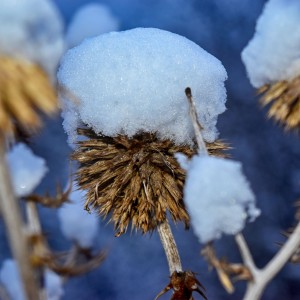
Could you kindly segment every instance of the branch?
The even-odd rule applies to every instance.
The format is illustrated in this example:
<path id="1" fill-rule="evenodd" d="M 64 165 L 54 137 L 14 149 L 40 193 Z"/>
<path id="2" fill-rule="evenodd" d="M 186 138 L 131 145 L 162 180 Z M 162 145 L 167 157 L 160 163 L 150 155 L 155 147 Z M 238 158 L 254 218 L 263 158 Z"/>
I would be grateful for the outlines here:
<path id="1" fill-rule="evenodd" d="M 261 297 L 266 286 L 276 275 L 283 267 L 288 261 L 293 254 L 300 245 L 300 221 L 289 238 L 283 246 L 278 252 L 264 268 L 258 272 L 254 282 L 248 284 L 247 290 L 245 295 L 244 300 L 259 300 Z"/>
<path id="2" fill-rule="evenodd" d="M 5 140 L 3 136 L 0 136 L 0 204 L 2 216 L 5 224 L 11 249 L 14 257 L 16 260 L 19 268 L 21 280 L 23 284 L 24 292 L 24 296 L 26 300 L 39 299 L 37 285 L 34 276 L 34 270 L 30 263 L 30 255 L 28 241 L 25 233 L 23 230 L 25 226 L 22 220 L 20 208 L 14 194 L 6 161 L 5 154 Z"/>
<path id="3" fill-rule="evenodd" d="M 239 234 L 235 235 L 235 240 L 237 244 L 241 255 L 245 266 L 247 266 L 253 277 L 255 279 L 256 276 L 259 271 L 254 262 L 252 255 L 244 237 L 241 233 L 237 233 Z"/>
<path id="4" fill-rule="evenodd" d="M 161 224 L 157 227 L 160 238 L 168 261 L 170 274 L 171 276 L 175 271 L 178 272 L 183 272 L 179 254 L 178 251 L 174 237 L 167 219 L 166 219 L 164 223 Z"/>

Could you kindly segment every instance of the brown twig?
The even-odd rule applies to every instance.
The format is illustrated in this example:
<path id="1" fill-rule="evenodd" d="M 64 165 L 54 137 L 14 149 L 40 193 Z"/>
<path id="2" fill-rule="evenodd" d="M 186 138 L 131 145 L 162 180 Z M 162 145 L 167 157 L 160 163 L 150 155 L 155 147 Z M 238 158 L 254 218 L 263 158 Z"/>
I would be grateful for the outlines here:
<path id="1" fill-rule="evenodd" d="M 21 280 L 24 288 L 24 296 L 26 300 L 39 299 L 37 284 L 34 277 L 34 270 L 30 263 L 29 253 L 29 247 L 25 232 L 23 231 L 25 226 L 21 216 L 21 212 L 16 198 L 15 198 L 5 157 L 5 141 L 4 137 L 0 135 L 0 204 L 2 216 L 5 223 L 9 241 L 13 255 L 17 262 L 19 268 Z"/>

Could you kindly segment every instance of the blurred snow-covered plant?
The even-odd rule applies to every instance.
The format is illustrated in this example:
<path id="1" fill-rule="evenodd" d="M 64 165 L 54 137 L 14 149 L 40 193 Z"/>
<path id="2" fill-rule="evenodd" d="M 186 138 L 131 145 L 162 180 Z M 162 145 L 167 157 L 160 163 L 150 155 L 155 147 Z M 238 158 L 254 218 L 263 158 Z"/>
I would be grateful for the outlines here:
<path id="1" fill-rule="evenodd" d="M 242 59 L 246 67 L 250 81 L 255 88 L 258 88 L 258 93 L 262 94 L 261 101 L 262 105 L 269 105 L 269 111 L 268 115 L 283 125 L 288 129 L 298 129 L 300 126 L 300 2 L 297 0 L 284 1 L 286 0 L 269 0 L 266 5 L 256 24 L 256 31 L 254 36 L 242 52 Z"/>

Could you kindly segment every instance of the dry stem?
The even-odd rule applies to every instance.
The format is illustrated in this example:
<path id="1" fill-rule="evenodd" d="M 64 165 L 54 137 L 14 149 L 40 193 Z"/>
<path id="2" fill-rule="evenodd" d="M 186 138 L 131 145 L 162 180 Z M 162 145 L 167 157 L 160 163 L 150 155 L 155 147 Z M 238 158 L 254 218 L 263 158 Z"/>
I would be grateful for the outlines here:
<path id="1" fill-rule="evenodd" d="M 166 220 L 166 221 L 157 227 L 161 242 L 165 251 L 165 252 L 168 262 L 170 274 L 171 276 L 175 271 L 177 272 L 181 272 L 183 271 L 178 251 L 174 237 L 167 219 Z"/>
<path id="2" fill-rule="evenodd" d="M 29 254 L 29 247 L 25 232 L 23 231 L 24 225 L 21 216 L 21 212 L 17 200 L 14 196 L 12 185 L 9 179 L 10 178 L 5 157 L 5 142 L 4 137 L 0 136 L 0 204 L 2 216 L 6 227 L 9 241 L 13 255 L 17 262 L 19 268 L 21 280 L 24 288 L 24 296 L 26 300 L 38 299 L 38 290 L 34 275 L 34 270 L 30 263 Z"/>

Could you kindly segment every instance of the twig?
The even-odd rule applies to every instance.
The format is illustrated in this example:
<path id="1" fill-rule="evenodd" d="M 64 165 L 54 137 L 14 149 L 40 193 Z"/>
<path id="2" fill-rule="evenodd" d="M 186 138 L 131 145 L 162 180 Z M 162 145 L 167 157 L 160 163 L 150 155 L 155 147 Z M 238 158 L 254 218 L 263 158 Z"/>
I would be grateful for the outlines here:
<path id="1" fill-rule="evenodd" d="M 198 153 L 201 155 L 208 155 L 208 151 L 207 151 L 205 143 L 203 137 L 201 133 L 202 127 L 199 122 L 195 105 L 192 95 L 191 89 L 188 86 L 185 90 L 185 93 L 189 103 L 190 115 L 193 125 L 197 143 L 198 147 Z"/>
<path id="2" fill-rule="evenodd" d="M 300 245 L 300 221 L 295 229 L 281 249 L 278 252 L 266 266 L 257 273 L 255 279 L 254 277 L 254 282 L 248 284 L 247 290 L 245 295 L 244 300 L 259 300 L 261 297 L 266 286 L 276 275 L 288 261 L 292 255 Z"/>
<path id="3" fill-rule="evenodd" d="M 240 253 L 242 257 L 244 263 L 247 268 L 248 266 L 248 268 L 254 279 L 259 271 L 255 264 L 251 253 L 244 237 L 241 233 L 237 233 L 239 234 L 235 235 L 235 240 L 239 248 Z"/>
<path id="4" fill-rule="evenodd" d="M 161 224 L 157 227 L 160 238 L 167 258 L 169 267 L 170 275 L 172 275 L 175 271 L 177 272 L 181 272 L 183 271 L 178 251 L 174 237 L 167 219 L 166 219 L 164 223 Z"/>
<path id="5" fill-rule="evenodd" d="M 25 232 L 23 231 L 24 225 L 23 221 L 22 221 L 20 208 L 15 197 L 10 179 L 10 174 L 9 174 L 5 157 L 5 140 L 3 136 L 0 136 L 0 204 L 2 216 L 7 230 L 9 241 L 13 255 L 17 262 L 24 290 L 24 296 L 26 300 L 38 299 L 38 290 L 34 275 L 34 270 L 30 263 L 29 254 L 29 247 Z"/>

